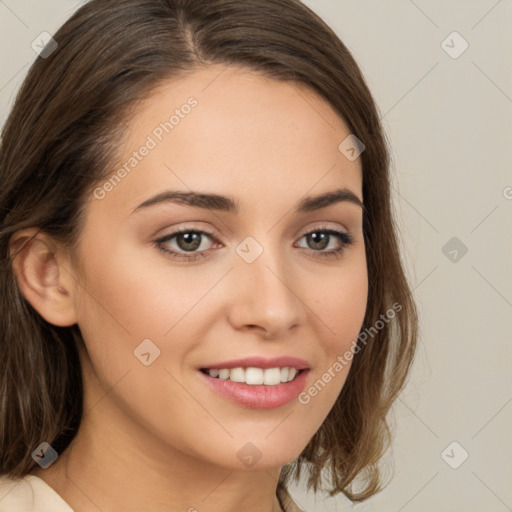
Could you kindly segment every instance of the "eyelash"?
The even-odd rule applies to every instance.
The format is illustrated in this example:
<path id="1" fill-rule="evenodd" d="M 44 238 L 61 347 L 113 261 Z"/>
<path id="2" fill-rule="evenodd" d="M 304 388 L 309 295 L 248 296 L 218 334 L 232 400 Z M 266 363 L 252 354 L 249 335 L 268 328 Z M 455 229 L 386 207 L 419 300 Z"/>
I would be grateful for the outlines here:
<path id="1" fill-rule="evenodd" d="M 183 228 L 175 231 L 155 241 L 156 248 L 165 254 L 165 255 L 174 259 L 180 259 L 188 261 L 194 261 L 200 258 L 206 257 L 206 251 L 195 252 L 189 255 L 165 248 L 164 244 L 174 238 L 181 233 L 193 233 L 205 235 L 216 241 L 216 239 L 212 233 L 206 231 L 189 228 Z M 353 237 L 350 233 L 321 226 L 303 234 L 301 239 L 310 234 L 315 233 L 323 233 L 334 236 L 343 243 L 339 248 L 327 251 L 316 250 L 307 250 L 308 253 L 320 253 L 320 257 L 331 258 L 340 258 L 348 246 L 354 243 Z"/>

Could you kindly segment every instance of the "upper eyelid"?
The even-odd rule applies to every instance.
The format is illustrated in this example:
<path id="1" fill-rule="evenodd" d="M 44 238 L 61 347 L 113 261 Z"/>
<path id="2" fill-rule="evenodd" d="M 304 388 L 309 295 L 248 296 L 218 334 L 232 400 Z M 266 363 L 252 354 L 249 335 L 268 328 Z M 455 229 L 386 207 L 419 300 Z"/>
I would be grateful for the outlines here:
<path id="1" fill-rule="evenodd" d="M 214 229 L 210 230 L 209 229 L 196 226 L 192 225 L 193 226 L 183 226 L 175 228 L 167 234 L 159 237 L 160 238 L 165 238 L 180 232 L 191 232 L 189 231 L 200 232 L 206 234 L 210 236 L 218 238 L 217 234 L 218 230 Z M 327 230 L 331 229 L 349 233 L 353 232 L 344 225 L 339 225 L 340 223 L 336 226 L 326 224 L 330 221 L 315 221 L 318 223 L 313 223 L 313 225 L 303 230 L 301 228 L 300 232 L 303 232 L 303 235 L 315 230 L 321 230 L 319 229 Z"/>
<path id="2" fill-rule="evenodd" d="M 191 227 L 180 227 L 182 228 L 177 228 L 167 234 L 161 236 L 156 239 L 159 240 L 171 238 L 181 233 L 196 232 L 206 235 L 219 241 L 216 233 L 207 230 L 203 228 Z M 312 226 L 314 227 L 308 228 L 302 232 L 301 237 L 302 237 L 316 230 L 320 231 L 321 230 L 329 230 L 340 231 L 351 235 L 351 231 L 345 228 L 339 228 L 331 226 L 324 225 Z"/>

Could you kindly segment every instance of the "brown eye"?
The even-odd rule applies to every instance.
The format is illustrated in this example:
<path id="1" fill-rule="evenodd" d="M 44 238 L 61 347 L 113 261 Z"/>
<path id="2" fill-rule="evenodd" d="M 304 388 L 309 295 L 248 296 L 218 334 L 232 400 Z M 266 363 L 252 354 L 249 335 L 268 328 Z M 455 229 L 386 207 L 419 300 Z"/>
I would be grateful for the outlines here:
<path id="1" fill-rule="evenodd" d="M 179 248 L 188 251 L 192 251 L 197 250 L 201 243 L 201 234 L 197 232 L 186 232 L 184 233 L 180 233 L 175 235 L 177 244 Z"/>
<path id="2" fill-rule="evenodd" d="M 204 239 L 207 238 L 213 241 L 213 235 L 207 232 L 201 230 L 185 229 L 180 229 L 155 241 L 157 248 L 172 258 L 190 260 L 194 260 L 206 256 L 206 249 L 198 250 L 201 246 Z M 175 244 L 174 248 L 170 243 L 175 239 Z"/>
<path id="3" fill-rule="evenodd" d="M 305 238 L 311 253 L 318 253 L 318 256 L 332 257 L 339 256 L 346 248 L 346 246 L 353 244 L 353 237 L 349 233 L 330 228 L 319 228 L 305 234 L 302 238 Z M 338 247 L 331 248 L 330 250 L 326 250 L 333 239 L 338 241 Z"/>

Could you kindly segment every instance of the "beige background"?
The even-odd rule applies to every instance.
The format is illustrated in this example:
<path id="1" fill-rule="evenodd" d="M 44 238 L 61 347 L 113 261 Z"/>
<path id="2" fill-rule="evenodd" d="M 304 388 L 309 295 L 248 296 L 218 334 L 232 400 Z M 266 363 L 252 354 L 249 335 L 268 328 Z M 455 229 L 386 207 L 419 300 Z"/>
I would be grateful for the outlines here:
<path id="1" fill-rule="evenodd" d="M 296 501 L 309 512 L 353 511 L 404 512 L 500 512 L 512 509 L 512 445 L 510 431 L 512 416 L 512 286 L 511 255 L 512 221 L 512 30 L 512 2 L 505 0 L 442 1 L 398 0 L 306 0 L 307 4 L 333 27 L 358 61 L 376 99 L 393 151 L 394 198 L 409 276 L 420 308 L 422 335 L 416 362 L 408 385 L 393 410 L 395 441 L 382 467 L 394 468 L 394 478 L 384 492 L 363 503 L 352 506 L 347 499 L 315 497 L 299 486 L 291 488 Z M 0 122 L 2 126 L 18 89 L 35 55 L 30 43 L 43 31 L 53 34 L 82 2 L 59 0 L 0 0 Z M 468 48 L 457 57 L 466 40 Z M 461 465 L 465 451 L 469 455 Z"/>

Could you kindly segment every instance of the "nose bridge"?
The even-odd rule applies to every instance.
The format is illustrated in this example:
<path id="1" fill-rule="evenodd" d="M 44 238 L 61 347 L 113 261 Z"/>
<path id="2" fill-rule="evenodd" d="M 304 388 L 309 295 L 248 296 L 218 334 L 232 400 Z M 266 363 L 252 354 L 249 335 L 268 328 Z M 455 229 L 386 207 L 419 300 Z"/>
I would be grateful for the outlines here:
<path id="1" fill-rule="evenodd" d="M 286 330 L 299 323 L 303 320 L 304 306 L 297 295 L 296 284 L 293 273 L 293 267 L 287 259 L 289 257 L 272 234 L 263 232 L 254 236 L 249 236 L 236 247 L 236 253 L 234 275 L 236 282 L 236 287 L 230 313 L 231 320 L 239 328 L 245 325 L 258 326 L 274 334 Z"/>

